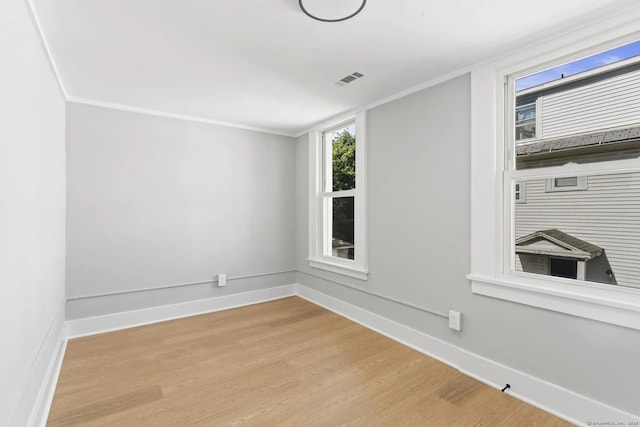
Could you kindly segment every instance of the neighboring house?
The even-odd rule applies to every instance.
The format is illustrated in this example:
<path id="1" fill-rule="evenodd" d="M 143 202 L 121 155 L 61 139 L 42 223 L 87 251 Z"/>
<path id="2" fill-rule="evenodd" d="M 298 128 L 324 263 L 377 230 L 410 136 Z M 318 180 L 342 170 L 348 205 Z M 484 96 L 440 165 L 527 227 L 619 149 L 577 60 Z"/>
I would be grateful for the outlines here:
<path id="1" fill-rule="evenodd" d="M 515 187 L 516 270 L 604 283 L 638 287 L 640 283 L 640 172 L 632 170 L 624 173 L 601 175 L 538 178 L 519 181 Z M 583 163 L 640 157 L 640 58 L 632 58 L 518 92 L 516 100 L 516 162 L 518 170 L 560 165 L 570 162 Z"/>
<path id="2" fill-rule="evenodd" d="M 601 273 L 604 250 L 600 247 L 555 229 L 549 229 L 531 233 L 516 240 L 517 261 L 521 271 L 591 281 L 600 281 L 599 273 Z M 598 260 L 602 262 L 589 262 Z"/>
<path id="3" fill-rule="evenodd" d="M 334 237 L 332 240 L 332 256 L 348 259 L 354 259 L 354 251 L 355 247 L 354 243 L 345 241 Z"/>

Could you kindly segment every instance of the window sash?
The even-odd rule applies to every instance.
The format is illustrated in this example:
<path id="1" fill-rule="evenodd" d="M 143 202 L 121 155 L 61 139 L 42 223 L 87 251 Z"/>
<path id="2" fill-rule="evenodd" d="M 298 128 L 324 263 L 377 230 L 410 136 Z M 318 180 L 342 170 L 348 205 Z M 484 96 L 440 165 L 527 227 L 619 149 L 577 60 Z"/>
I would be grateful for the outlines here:
<path id="1" fill-rule="evenodd" d="M 345 262 L 351 264 L 355 264 L 355 256 L 353 260 L 344 258 L 337 257 L 332 255 L 333 247 L 333 200 L 341 198 L 354 198 L 354 205 L 357 196 L 355 190 L 342 190 L 344 191 L 332 192 L 324 192 L 319 194 L 319 203 L 322 207 L 323 215 L 322 228 L 323 230 L 322 235 L 323 235 L 321 251 L 321 256 L 341 262 Z M 355 237 L 353 242 L 356 256 L 358 256 L 359 249 Z M 354 210 L 354 235 L 356 228 L 356 224 L 358 221 Z"/>
<path id="2" fill-rule="evenodd" d="M 329 141 L 331 134 L 336 131 L 356 124 L 354 136 L 356 139 L 356 184 L 357 187 L 357 177 L 358 173 L 357 162 L 358 152 L 357 148 L 358 134 L 358 128 L 355 119 L 352 119 L 341 123 L 323 131 L 322 134 L 322 159 L 323 183 L 322 190 L 325 192 L 331 192 L 333 188 L 333 146 L 332 141 Z"/>
<path id="3" fill-rule="evenodd" d="M 587 181 L 588 176 L 600 176 L 640 173 L 640 160 L 632 159 L 579 165 L 573 164 L 557 167 L 542 168 L 534 170 L 510 171 L 505 171 L 503 185 L 505 189 L 504 196 L 505 215 L 504 228 L 503 274 L 521 276 L 540 277 L 541 274 L 516 271 L 516 249 L 515 245 L 516 235 L 516 207 L 517 201 L 515 196 L 516 183 L 520 185 L 521 192 L 526 181 L 539 180 L 547 181 L 562 178 L 569 178 L 576 177 L 579 183 Z M 577 279 L 573 279 L 575 283 L 582 285 L 613 286 L 610 284 L 602 284 L 598 282 L 584 281 Z M 557 278 L 542 275 L 545 280 L 552 282 Z M 575 192 L 575 186 L 568 189 Z M 636 289 L 627 285 L 626 289 Z"/>

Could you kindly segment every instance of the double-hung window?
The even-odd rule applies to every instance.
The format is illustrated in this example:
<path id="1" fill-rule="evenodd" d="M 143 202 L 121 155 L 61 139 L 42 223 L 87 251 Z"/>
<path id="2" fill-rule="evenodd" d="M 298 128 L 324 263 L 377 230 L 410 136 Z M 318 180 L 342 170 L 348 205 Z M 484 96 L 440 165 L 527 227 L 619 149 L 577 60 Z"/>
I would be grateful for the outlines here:
<path id="1" fill-rule="evenodd" d="M 472 252 L 471 280 L 474 293 L 640 329 L 640 47 L 640 34 L 628 33 L 620 42 L 606 41 L 599 47 L 581 46 L 580 53 L 572 52 L 569 44 L 553 54 L 539 53 L 538 61 L 523 54 L 475 69 L 472 73 Z"/>
<path id="2" fill-rule="evenodd" d="M 505 186 L 513 191 L 505 191 L 504 205 L 509 209 L 510 224 L 507 230 L 509 249 L 505 255 L 506 271 L 576 279 L 581 281 L 640 289 L 640 126 L 640 42 L 634 42 L 550 68 L 520 77 L 515 73 L 508 76 L 506 88 L 507 100 L 505 124 L 506 141 L 509 151 L 506 161 Z M 542 127 L 542 137 L 532 141 L 522 140 L 523 121 L 536 119 L 536 113 L 522 113 L 536 104 L 542 107 L 537 115 Z M 529 201 L 525 204 L 518 203 L 525 183 L 529 191 Z M 559 70 L 572 70 L 573 74 L 567 75 Z M 522 97 L 529 102 L 520 108 Z"/>
<path id="3" fill-rule="evenodd" d="M 362 279 L 367 277 L 366 259 L 365 220 L 365 168 L 364 159 L 365 135 L 364 112 L 360 112 L 353 116 L 326 127 L 310 132 L 309 144 L 310 158 L 310 189 L 309 210 L 310 214 L 309 261 L 311 266 Z"/>

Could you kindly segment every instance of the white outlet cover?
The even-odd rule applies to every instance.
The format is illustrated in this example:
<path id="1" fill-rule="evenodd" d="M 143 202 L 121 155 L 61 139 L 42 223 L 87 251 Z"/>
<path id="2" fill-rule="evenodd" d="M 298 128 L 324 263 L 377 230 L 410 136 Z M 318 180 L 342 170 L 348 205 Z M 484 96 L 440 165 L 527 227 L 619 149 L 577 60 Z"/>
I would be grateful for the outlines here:
<path id="1" fill-rule="evenodd" d="M 222 287 L 226 286 L 226 274 L 219 274 L 218 277 L 217 287 Z"/>
<path id="2" fill-rule="evenodd" d="M 462 316 L 460 312 L 452 310 L 449 310 L 449 327 L 457 331 L 461 331 L 461 316 Z"/>

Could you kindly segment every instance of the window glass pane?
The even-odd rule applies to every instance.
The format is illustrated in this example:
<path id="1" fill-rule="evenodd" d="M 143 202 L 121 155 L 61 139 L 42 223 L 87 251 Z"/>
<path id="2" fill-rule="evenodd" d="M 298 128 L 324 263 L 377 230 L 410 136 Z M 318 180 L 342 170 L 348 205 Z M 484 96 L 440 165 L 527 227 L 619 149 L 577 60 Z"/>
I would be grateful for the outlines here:
<path id="1" fill-rule="evenodd" d="M 568 163 L 588 163 L 640 157 L 640 66 L 640 43 L 639 41 L 515 80 L 515 115 L 513 124 L 515 137 L 516 169 L 537 168 L 562 165 Z"/>
<path id="2" fill-rule="evenodd" d="M 331 191 L 349 190 L 355 188 L 356 166 L 355 168 L 356 144 L 355 123 L 341 128 L 337 129 L 328 133 L 326 140 L 331 146 L 331 167 L 332 185 L 326 187 L 331 187 Z"/>
<path id="3" fill-rule="evenodd" d="M 550 258 L 550 275 L 552 276 L 568 278 L 575 279 L 577 278 L 577 260 L 557 258 Z"/>
<path id="4" fill-rule="evenodd" d="M 528 139 L 536 137 L 536 103 L 528 103 L 530 104 L 521 105 L 516 107 L 516 120 L 515 124 L 516 128 L 516 140 Z"/>
<path id="5" fill-rule="evenodd" d="M 558 187 L 573 187 L 577 186 L 578 182 L 578 178 L 576 177 L 564 177 L 562 178 L 555 178 L 555 186 Z"/>
<path id="6" fill-rule="evenodd" d="M 569 191 L 547 192 L 545 187 L 549 178 L 519 179 L 521 190 L 526 184 L 527 198 L 526 203 L 514 203 L 515 215 L 515 271 L 572 278 L 605 284 L 640 288 L 640 169 L 634 172 L 604 174 L 584 176 L 588 184 L 583 191 Z"/>
<path id="7" fill-rule="evenodd" d="M 353 260 L 355 255 L 354 234 L 354 197 L 337 197 L 332 199 L 332 256 L 349 259 Z"/>
<path id="8" fill-rule="evenodd" d="M 528 76 L 518 79 L 516 90 L 521 91 L 535 86 L 539 86 L 562 78 L 567 78 L 575 74 L 601 67 L 601 66 L 611 64 L 629 59 L 640 55 L 640 41 L 635 42 L 575 61 L 569 64 L 559 66 Z"/>

